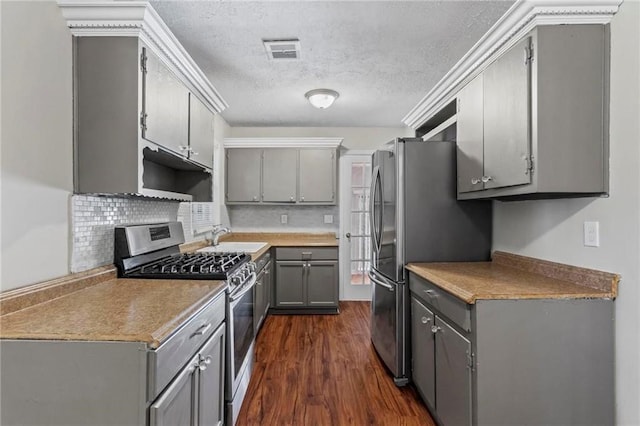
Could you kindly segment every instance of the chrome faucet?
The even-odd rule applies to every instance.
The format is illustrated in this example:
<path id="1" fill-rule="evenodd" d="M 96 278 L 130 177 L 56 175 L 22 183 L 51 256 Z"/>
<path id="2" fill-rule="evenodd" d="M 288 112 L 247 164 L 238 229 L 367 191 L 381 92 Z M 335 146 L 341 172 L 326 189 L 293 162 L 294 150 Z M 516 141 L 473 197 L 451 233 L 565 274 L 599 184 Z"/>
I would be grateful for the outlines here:
<path id="1" fill-rule="evenodd" d="M 218 227 L 212 231 L 212 246 L 214 246 L 218 245 L 218 241 L 219 237 L 232 231 L 229 228 L 224 226 L 219 226 L 221 227 Z"/>

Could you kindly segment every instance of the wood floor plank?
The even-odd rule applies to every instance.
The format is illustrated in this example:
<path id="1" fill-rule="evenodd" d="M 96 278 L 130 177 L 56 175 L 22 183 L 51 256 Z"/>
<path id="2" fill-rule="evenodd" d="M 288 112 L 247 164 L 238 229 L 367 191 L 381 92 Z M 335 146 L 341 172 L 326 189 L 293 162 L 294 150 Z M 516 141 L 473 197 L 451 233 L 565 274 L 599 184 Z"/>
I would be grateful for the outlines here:
<path id="1" fill-rule="evenodd" d="M 370 302 L 340 302 L 340 315 L 276 315 L 267 317 L 256 343 L 256 362 L 247 394 L 236 425 L 415 425 L 436 426 L 420 398 L 412 387 L 398 388 L 373 349 L 370 339 Z"/>

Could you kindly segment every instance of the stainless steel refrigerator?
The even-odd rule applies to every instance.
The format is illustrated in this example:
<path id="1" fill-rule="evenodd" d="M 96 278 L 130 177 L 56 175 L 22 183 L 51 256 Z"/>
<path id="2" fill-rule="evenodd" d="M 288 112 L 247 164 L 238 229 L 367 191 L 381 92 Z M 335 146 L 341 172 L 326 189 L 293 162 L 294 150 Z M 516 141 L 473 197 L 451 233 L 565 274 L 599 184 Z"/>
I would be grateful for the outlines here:
<path id="1" fill-rule="evenodd" d="M 417 138 L 397 138 L 373 154 L 370 206 L 372 253 L 370 276 L 372 284 L 372 305 L 371 336 L 375 349 L 394 377 L 395 383 L 400 387 L 410 381 L 410 295 L 404 266 L 409 262 L 484 261 L 490 258 L 492 222 L 491 201 L 456 201 L 456 142 L 425 142 Z"/>

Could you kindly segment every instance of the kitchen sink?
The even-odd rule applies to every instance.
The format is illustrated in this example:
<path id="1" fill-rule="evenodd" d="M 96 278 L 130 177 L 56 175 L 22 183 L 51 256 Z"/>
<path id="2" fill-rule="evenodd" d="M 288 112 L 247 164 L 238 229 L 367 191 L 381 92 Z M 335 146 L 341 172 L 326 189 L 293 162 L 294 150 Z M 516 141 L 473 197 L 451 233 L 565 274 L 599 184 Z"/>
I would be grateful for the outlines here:
<path id="1" fill-rule="evenodd" d="M 227 252 L 239 252 L 254 253 L 258 251 L 268 244 L 265 242 L 222 242 L 215 246 L 209 246 L 197 251 L 199 252 L 220 253 Z"/>

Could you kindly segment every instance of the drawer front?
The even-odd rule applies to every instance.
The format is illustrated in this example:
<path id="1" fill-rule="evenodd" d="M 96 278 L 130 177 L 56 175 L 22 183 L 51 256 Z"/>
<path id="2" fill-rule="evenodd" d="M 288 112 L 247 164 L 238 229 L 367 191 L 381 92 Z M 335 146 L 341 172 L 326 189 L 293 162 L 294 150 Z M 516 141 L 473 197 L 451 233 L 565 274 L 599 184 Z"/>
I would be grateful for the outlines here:
<path id="1" fill-rule="evenodd" d="M 276 260 L 338 260 L 338 247 L 280 247 L 276 249 Z"/>
<path id="2" fill-rule="evenodd" d="M 150 352 L 149 369 L 150 367 L 149 392 L 150 401 L 162 391 L 175 375 L 208 339 L 225 319 L 225 292 L 221 292 L 218 296 L 191 318 L 166 341 L 155 350 Z"/>
<path id="3" fill-rule="evenodd" d="M 459 299 L 437 286 L 411 272 L 410 271 L 409 278 L 410 291 L 419 298 L 437 310 L 467 332 L 471 331 L 471 319 L 470 305 Z"/>

